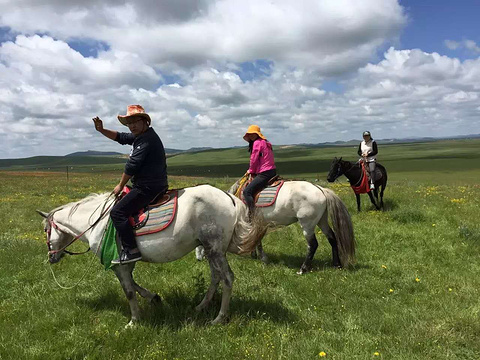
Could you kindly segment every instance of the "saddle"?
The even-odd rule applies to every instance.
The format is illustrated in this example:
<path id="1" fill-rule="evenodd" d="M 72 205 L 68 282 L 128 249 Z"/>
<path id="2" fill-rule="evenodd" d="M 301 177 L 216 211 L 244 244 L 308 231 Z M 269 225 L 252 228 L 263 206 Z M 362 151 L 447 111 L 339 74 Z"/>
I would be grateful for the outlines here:
<path id="1" fill-rule="evenodd" d="M 254 193 L 255 207 L 267 207 L 272 205 L 276 200 L 279 191 L 285 181 L 284 181 L 278 174 L 269 180 L 267 187 L 260 191 L 255 194 Z M 243 191 L 247 185 L 251 183 L 252 179 L 245 181 L 237 191 L 236 195 L 245 203 L 243 196 Z"/>
<path id="2" fill-rule="evenodd" d="M 136 236 L 139 236 L 160 231 L 167 227 L 173 219 L 175 214 L 177 198 L 177 190 L 169 190 L 164 194 L 160 194 L 153 199 L 150 204 L 129 217 L 129 222 L 136 234 Z M 152 214 L 153 225 L 148 225 L 153 228 L 146 231 L 138 231 L 146 225 L 150 218 L 151 212 Z M 131 188 L 127 186 L 125 186 L 120 197 L 121 198 L 130 192 Z M 160 222 L 158 215 L 153 219 L 153 213 L 160 213 Z"/>
<path id="3" fill-rule="evenodd" d="M 381 166 L 377 161 L 376 164 L 375 170 L 373 175 L 373 179 L 371 179 L 372 175 L 369 170 L 368 167 L 368 163 L 364 162 L 365 167 L 368 179 L 370 181 L 374 182 L 379 181 L 382 177 L 383 176 L 381 171 L 380 168 Z M 364 160 L 360 160 L 361 162 Z"/>

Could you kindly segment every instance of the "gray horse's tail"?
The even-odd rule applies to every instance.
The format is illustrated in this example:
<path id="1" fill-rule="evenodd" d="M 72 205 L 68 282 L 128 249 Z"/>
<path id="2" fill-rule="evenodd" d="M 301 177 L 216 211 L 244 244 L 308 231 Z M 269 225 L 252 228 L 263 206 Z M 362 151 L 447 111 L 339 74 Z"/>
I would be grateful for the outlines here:
<path id="1" fill-rule="evenodd" d="M 342 266 L 346 267 L 355 262 L 355 241 L 353 229 L 353 226 L 350 215 L 345 205 L 339 197 L 330 189 L 319 187 L 326 197 L 328 214 L 333 226 L 333 230 L 335 234 L 337 245 Z"/>
<path id="2" fill-rule="evenodd" d="M 234 229 L 232 240 L 229 245 L 228 251 L 233 253 L 240 254 L 249 253 L 255 250 L 257 246 L 261 241 L 268 229 L 268 225 L 264 219 L 261 211 L 256 211 L 251 222 L 248 220 L 248 208 L 241 200 L 235 197 L 231 197 L 235 200 L 237 219 Z"/>

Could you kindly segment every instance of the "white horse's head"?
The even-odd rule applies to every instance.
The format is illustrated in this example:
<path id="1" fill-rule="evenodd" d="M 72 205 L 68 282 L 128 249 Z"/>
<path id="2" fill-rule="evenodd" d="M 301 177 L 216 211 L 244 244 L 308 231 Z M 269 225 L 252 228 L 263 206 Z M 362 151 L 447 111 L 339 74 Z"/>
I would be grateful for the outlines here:
<path id="1" fill-rule="evenodd" d="M 70 253 L 65 249 L 77 239 L 88 242 L 87 235 L 83 236 L 87 230 L 91 229 L 102 218 L 107 222 L 109 206 L 106 204 L 109 198 L 109 193 L 99 195 L 93 194 L 79 201 L 63 205 L 53 210 L 49 214 L 36 210 L 44 219 L 44 230 L 47 235 L 47 242 L 49 258 L 50 263 L 55 263 L 59 261 L 65 253 Z M 89 222 L 98 218 L 93 225 Z M 92 218 L 93 214 L 98 214 L 96 218 Z"/>
<path id="2" fill-rule="evenodd" d="M 44 219 L 44 230 L 47 237 L 47 242 L 49 261 L 52 264 L 59 262 L 65 253 L 65 249 L 72 240 L 73 239 L 73 235 L 61 230 L 60 226 L 55 222 L 54 218 L 55 210 L 48 214 L 37 210 L 37 214 L 38 212 Z"/>

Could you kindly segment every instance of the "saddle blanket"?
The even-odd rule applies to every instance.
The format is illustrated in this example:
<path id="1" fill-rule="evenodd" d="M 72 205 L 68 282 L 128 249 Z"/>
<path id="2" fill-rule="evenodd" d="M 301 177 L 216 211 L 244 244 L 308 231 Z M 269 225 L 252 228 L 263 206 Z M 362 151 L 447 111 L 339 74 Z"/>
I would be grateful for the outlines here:
<path id="1" fill-rule="evenodd" d="M 139 236 L 151 234 L 162 231 L 168 227 L 172 222 L 176 214 L 177 206 L 178 192 L 175 190 L 166 193 L 171 197 L 168 201 L 164 203 L 159 206 L 151 207 L 149 206 L 147 210 L 146 221 L 142 221 L 142 223 L 134 225 L 134 231 L 136 236 Z"/>
<path id="2" fill-rule="evenodd" d="M 282 181 L 277 182 L 272 185 L 270 185 L 255 195 L 255 207 L 267 207 L 273 205 L 277 199 L 278 193 L 285 181 L 281 180 Z M 243 196 L 243 191 L 247 184 L 245 184 L 240 192 L 240 199 L 245 203 Z"/>

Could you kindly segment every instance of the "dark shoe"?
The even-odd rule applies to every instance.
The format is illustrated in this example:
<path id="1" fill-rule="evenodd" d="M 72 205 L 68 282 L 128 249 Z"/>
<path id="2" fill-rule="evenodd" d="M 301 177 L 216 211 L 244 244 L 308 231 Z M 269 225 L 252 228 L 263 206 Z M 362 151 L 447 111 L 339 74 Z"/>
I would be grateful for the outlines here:
<path id="1" fill-rule="evenodd" d="M 125 264 L 135 262 L 143 259 L 140 252 L 137 252 L 132 254 L 127 250 L 122 250 L 119 259 L 112 260 L 111 264 Z"/>

